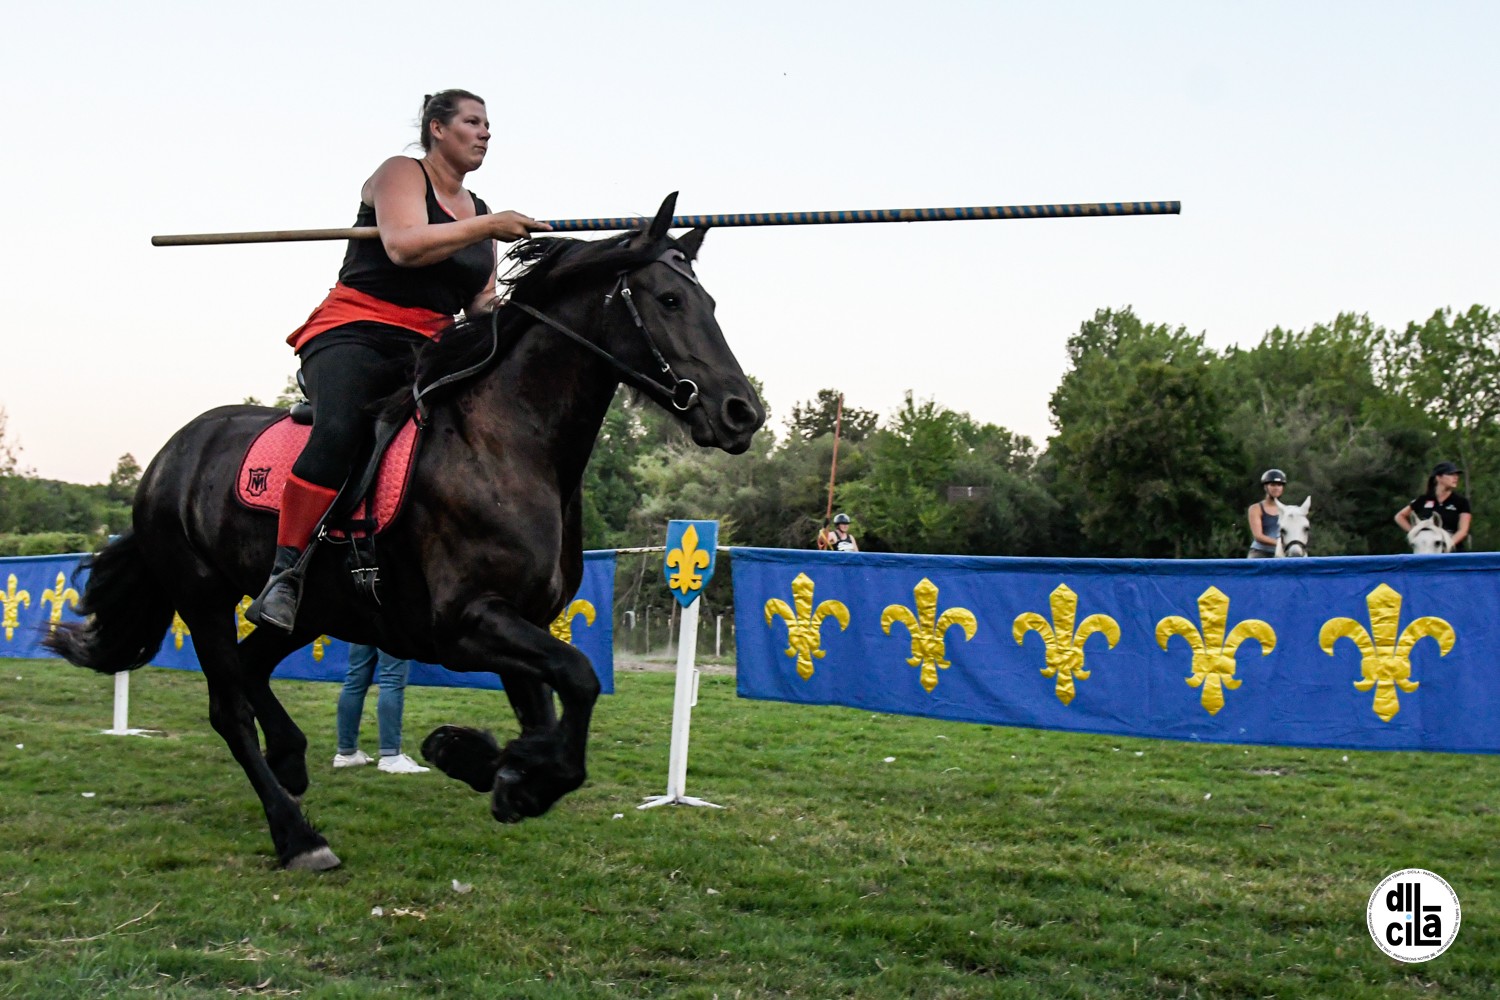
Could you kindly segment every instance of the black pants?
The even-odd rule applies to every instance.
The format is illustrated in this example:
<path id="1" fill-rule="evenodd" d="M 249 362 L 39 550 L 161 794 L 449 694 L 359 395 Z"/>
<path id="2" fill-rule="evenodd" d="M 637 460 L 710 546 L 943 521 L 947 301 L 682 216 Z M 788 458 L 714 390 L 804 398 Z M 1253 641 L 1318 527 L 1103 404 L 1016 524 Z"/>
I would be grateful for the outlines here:
<path id="1" fill-rule="evenodd" d="M 292 473 L 307 482 L 338 490 L 349 476 L 357 454 L 372 440 L 375 415 L 373 404 L 398 389 L 409 375 L 414 348 L 422 342 L 421 336 L 400 330 L 389 336 L 389 328 L 378 327 L 386 335 L 358 336 L 346 335 L 346 327 L 326 332 L 304 346 L 301 366 L 307 393 L 314 407 L 314 423 L 309 440 L 293 466 Z"/>

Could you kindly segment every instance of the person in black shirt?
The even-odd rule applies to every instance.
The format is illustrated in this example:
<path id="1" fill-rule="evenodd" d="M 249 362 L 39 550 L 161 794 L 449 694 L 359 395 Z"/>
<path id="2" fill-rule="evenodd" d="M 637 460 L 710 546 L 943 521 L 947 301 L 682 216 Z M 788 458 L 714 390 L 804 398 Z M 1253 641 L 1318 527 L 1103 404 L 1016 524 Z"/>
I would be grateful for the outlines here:
<path id="1" fill-rule="evenodd" d="M 1415 521 L 1428 519 L 1437 513 L 1444 529 L 1452 535 L 1452 551 L 1456 551 L 1469 534 L 1471 522 L 1470 501 L 1456 490 L 1462 471 L 1452 461 L 1444 461 L 1437 464 L 1428 480 L 1426 493 L 1412 500 L 1395 515 L 1395 522 L 1406 532 L 1410 532 Z"/>

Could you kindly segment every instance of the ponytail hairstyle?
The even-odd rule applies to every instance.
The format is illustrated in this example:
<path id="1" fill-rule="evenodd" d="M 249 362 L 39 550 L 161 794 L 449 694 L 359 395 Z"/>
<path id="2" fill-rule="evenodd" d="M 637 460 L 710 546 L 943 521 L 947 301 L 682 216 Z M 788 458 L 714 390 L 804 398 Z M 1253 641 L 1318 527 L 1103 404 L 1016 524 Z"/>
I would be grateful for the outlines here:
<path id="1" fill-rule="evenodd" d="M 1426 492 L 1424 495 L 1436 497 L 1435 491 L 1437 476 L 1435 475 L 1429 475 L 1427 481 Z"/>
<path id="2" fill-rule="evenodd" d="M 420 135 L 420 143 L 424 151 L 430 151 L 433 140 L 431 129 L 432 122 L 436 121 L 444 125 L 451 124 L 457 113 L 459 103 L 465 100 L 471 100 L 485 105 L 484 99 L 469 91 L 460 89 L 449 89 L 425 96 L 419 121 Z"/>

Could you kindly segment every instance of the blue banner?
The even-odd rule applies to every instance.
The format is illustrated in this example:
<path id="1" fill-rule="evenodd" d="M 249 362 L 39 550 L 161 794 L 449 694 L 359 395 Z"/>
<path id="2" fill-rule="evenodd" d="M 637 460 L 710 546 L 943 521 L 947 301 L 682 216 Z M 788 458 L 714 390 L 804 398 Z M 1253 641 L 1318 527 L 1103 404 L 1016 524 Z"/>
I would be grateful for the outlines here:
<path id="1" fill-rule="evenodd" d="M 1193 741 L 1345 748 L 1494 753 L 1500 747 L 1500 554 L 1236 560 L 1078 560 L 887 555 L 734 548 L 732 552 L 739 696 L 994 724 Z"/>
<path id="2" fill-rule="evenodd" d="M 72 581 L 82 555 L 0 558 L 0 656 L 28 658 L 52 657 L 40 642 L 58 621 L 78 621 L 76 607 L 87 575 Z M 579 648 L 590 658 L 605 693 L 613 693 L 613 634 L 612 617 L 616 553 L 605 550 L 584 552 L 584 574 L 578 593 L 552 627 L 553 634 Z M 348 643 L 324 636 L 286 658 L 272 675 L 277 678 L 343 682 L 348 663 Z M 408 684 L 500 689 L 496 675 L 457 673 L 432 664 L 412 663 Z M 187 670 L 200 670 L 189 632 L 181 619 L 176 617 L 152 665 Z M 235 612 L 241 639 L 254 628 L 242 614 L 251 601 L 247 595 Z"/>

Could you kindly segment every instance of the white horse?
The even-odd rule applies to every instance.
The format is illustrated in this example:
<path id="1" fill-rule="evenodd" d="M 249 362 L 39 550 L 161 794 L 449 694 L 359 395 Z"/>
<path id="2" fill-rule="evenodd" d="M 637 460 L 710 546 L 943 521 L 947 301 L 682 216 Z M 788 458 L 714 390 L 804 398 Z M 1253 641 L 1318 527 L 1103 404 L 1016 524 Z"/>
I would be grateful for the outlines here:
<path id="1" fill-rule="evenodd" d="M 1413 525 L 1406 535 L 1413 554 L 1437 554 L 1448 553 L 1453 550 L 1453 535 L 1442 526 L 1440 514 L 1435 513 L 1429 518 L 1413 518 Z"/>
<path id="2" fill-rule="evenodd" d="M 1279 534 L 1275 553 L 1275 557 L 1304 557 L 1308 555 L 1308 545 L 1310 524 L 1309 517 L 1311 499 L 1309 495 L 1300 506 L 1293 506 L 1282 502 L 1279 523 Z"/>

